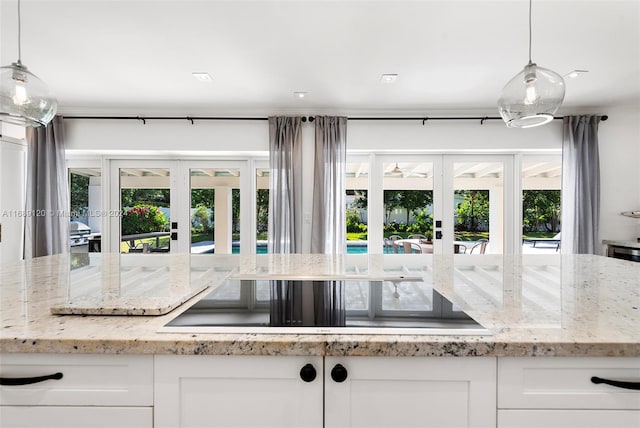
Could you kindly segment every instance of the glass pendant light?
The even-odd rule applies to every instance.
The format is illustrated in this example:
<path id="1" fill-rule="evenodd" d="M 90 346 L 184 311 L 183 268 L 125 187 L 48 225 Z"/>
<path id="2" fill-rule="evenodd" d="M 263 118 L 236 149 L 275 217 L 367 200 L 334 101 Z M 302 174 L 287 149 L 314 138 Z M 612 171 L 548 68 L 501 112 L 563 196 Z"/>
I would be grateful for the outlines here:
<path id="1" fill-rule="evenodd" d="M 522 71 L 509 81 L 505 86 L 498 101 L 500 115 L 509 127 L 528 128 L 542 125 L 551 121 L 562 103 L 565 93 L 565 86 L 563 77 L 553 71 L 539 66 L 531 61 L 531 12 L 532 0 L 529 0 L 529 61 Z"/>
<path id="2" fill-rule="evenodd" d="M 50 95 L 46 84 L 28 70 L 26 66 L 21 63 L 20 0 L 18 0 L 18 60 L 11 65 L 0 67 L 0 121 L 17 125 L 34 127 L 45 126 L 50 122 L 55 115 L 57 108 L 56 98 Z"/>

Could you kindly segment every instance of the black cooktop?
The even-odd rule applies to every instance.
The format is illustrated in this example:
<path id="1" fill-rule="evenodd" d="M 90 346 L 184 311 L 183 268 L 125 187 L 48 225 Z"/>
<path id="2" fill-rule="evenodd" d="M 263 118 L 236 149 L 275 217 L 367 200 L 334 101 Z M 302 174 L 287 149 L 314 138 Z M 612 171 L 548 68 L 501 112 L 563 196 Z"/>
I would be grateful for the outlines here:
<path id="1" fill-rule="evenodd" d="M 166 325 L 170 331 L 188 331 L 211 327 L 240 327 L 266 329 L 277 327 L 286 332 L 296 332 L 296 328 L 313 327 L 312 332 L 341 332 L 345 327 L 353 331 L 378 329 L 385 332 L 389 329 L 419 330 L 436 333 L 440 330 L 454 330 L 460 334 L 487 334 L 484 328 L 423 281 L 402 279 L 378 281 L 366 280 L 247 280 L 229 279 Z"/>

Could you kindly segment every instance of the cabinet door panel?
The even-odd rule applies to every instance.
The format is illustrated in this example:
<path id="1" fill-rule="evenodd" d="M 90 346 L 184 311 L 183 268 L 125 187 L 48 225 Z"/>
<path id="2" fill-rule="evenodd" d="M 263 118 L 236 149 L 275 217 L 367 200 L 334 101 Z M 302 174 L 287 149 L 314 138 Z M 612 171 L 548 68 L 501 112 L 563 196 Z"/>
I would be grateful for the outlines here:
<path id="1" fill-rule="evenodd" d="M 395 428 L 435 426 L 443 428 L 450 427 L 480 427 L 495 426 L 495 396 L 496 392 L 495 377 L 496 364 L 494 358 L 393 358 L 349 357 L 345 358 L 327 357 L 325 363 L 325 415 L 327 428 L 344 427 L 391 427 Z M 347 379 L 340 383 L 333 380 L 331 376 L 332 368 L 339 363 L 348 371 Z"/>
<path id="2" fill-rule="evenodd" d="M 51 405 L 146 406 L 150 406 L 153 402 L 153 357 L 148 355 L 65 354 L 1 354 L 0 359 L 0 376 L 10 378 L 24 378 L 48 375 L 59 372 L 64 376 L 58 380 L 51 380 L 27 385 L 11 386 L 0 386 L 0 405 L 35 405 L 42 406 Z"/>
<path id="3" fill-rule="evenodd" d="M 80 407 L 66 406 L 62 407 L 54 406 L 0 406 L 0 427 L 5 428 L 40 428 L 44 427 L 53 428 L 153 428 L 153 413 L 151 407 Z"/>
<path id="4" fill-rule="evenodd" d="M 316 357 L 196 356 L 156 356 L 155 413 L 155 424 L 156 428 L 226 427 L 273 427 L 322 428 L 322 357 Z M 305 382 L 300 377 L 300 369 L 310 362 L 315 368 L 318 376 L 311 382 Z"/>
<path id="5" fill-rule="evenodd" d="M 500 357 L 498 361 L 498 407 L 502 409 L 511 408 L 534 409 L 603 409 L 640 410 L 640 392 L 591 382 L 592 375 L 609 379 L 639 382 L 640 378 L 640 358 L 544 358 L 540 357 L 522 358 Z"/>
<path id="6" fill-rule="evenodd" d="M 498 413 L 498 428 L 538 428 L 542 427 L 549 428 L 603 428 L 607 427 L 624 428 L 636 428 L 640 427 L 640 411 L 604 410 L 500 410 Z"/>

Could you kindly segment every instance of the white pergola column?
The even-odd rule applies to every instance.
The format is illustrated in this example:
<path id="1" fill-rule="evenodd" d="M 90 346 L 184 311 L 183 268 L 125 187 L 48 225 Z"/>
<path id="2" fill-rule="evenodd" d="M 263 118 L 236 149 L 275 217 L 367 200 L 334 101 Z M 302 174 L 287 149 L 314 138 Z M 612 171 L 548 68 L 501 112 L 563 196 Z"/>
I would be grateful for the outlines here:
<path id="1" fill-rule="evenodd" d="M 232 188 L 228 187 L 215 187 L 214 206 L 215 207 L 214 216 L 215 234 L 214 232 L 215 248 L 215 253 L 218 254 L 224 253 L 228 254 L 232 253 Z"/>
<path id="2" fill-rule="evenodd" d="M 95 215 L 89 215 L 88 220 L 88 225 L 91 229 L 91 233 L 99 233 L 102 229 L 102 217 L 94 214 L 102 210 L 102 192 L 101 177 L 97 176 L 92 176 L 89 178 L 88 195 L 88 210 Z"/>
<path id="3" fill-rule="evenodd" d="M 504 246 L 504 189 L 501 187 L 493 187 L 489 189 L 489 232 L 490 236 L 489 241 L 489 246 L 488 250 L 492 253 L 503 254 Z"/>

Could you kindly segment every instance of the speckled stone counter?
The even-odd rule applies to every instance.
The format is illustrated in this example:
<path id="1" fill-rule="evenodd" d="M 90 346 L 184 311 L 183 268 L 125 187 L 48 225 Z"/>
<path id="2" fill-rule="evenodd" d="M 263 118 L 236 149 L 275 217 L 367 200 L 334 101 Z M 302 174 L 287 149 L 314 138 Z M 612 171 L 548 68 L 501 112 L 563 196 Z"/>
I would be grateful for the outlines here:
<path id="1" fill-rule="evenodd" d="M 317 355 L 426 356 L 640 356 L 640 264 L 598 256 L 527 255 L 523 256 L 477 255 L 436 256 L 432 255 L 358 255 L 336 256 L 310 255 L 140 255 L 96 254 L 81 262 L 73 255 L 50 256 L 0 267 L 0 352 L 106 353 L 256 355 Z M 215 288 L 228 276 L 269 279 L 292 277 L 303 279 L 360 278 L 385 279 L 400 275 L 419 276 L 489 330 L 492 334 L 483 336 L 409 335 L 267 334 L 159 333 L 163 326 L 203 296 L 200 292 L 180 306 L 181 298 L 204 287 Z M 72 306 L 102 307 L 105 302 L 123 314 L 133 314 L 141 305 L 149 310 L 174 304 L 178 308 L 166 314 L 154 316 L 126 315 L 55 315 L 51 309 Z M 161 270 L 163 282 L 159 288 L 132 279 L 132 275 L 145 275 L 149 263 Z M 101 280 L 92 286 L 76 280 L 89 269 L 99 269 Z M 152 262 L 144 262 L 136 257 L 153 258 Z"/>
<path id="2" fill-rule="evenodd" d="M 612 246 L 618 246 L 623 247 L 640 249 L 640 241 L 631 241 L 611 240 L 604 240 L 602 241 L 603 245 Z"/>

